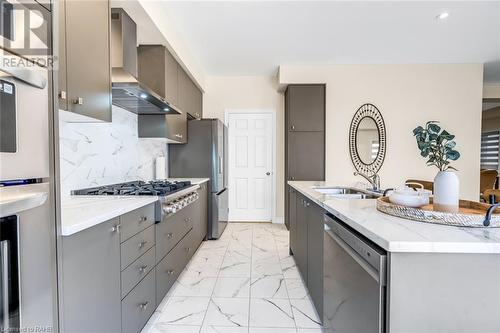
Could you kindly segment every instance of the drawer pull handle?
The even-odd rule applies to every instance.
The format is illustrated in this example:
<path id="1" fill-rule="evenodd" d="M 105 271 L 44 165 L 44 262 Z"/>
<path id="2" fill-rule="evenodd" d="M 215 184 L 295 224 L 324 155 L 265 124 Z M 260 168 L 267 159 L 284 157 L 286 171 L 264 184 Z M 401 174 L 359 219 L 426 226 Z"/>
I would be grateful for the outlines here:
<path id="1" fill-rule="evenodd" d="M 166 236 L 169 240 L 170 239 L 173 237 L 173 234 L 171 233 L 167 233 Z"/>
<path id="2" fill-rule="evenodd" d="M 141 218 L 140 216 L 139 223 L 141 223 L 147 221 L 147 216 L 142 216 Z"/>
<path id="3" fill-rule="evenodd" d="M 184 222 L 188 223 L 186 222 L 189 222 L 189 220 L 190 219 L 186 218 L 185 217 Z"/>
<path id="4" fill-rule="evenodd" d="M 174 270 L 168 270 L 165 272 L 169 275 L 173 275 L 174 274 Z"/>
<path id="5" fill-rule="evenodd" d="M 145 245 L 149 242 L 145 241 L 141 241 L 138 246 L 139 248 L 140 249 L 144 247 L 144 245 Z"/>
<path id="6" fill-rule="evenodd" d="M 191 250 L 190 246 L 189 248 L 188 246 L 186 249 L 187 252 L 190 252 Z"/>
<path id="7" fill-rule="evenodd" d="M 148 266 L 149 265 L 145 265 L 140 267 L 139 266 L 139 271 L 140 273 L 144 273 Z"/>
<path id="8" fill-rule="evenodd" d="M 142 310 L 144 310 L 148 307 L 149 303 L 148 301 L 140 304 L 139 303 L 139 308 Z"/>

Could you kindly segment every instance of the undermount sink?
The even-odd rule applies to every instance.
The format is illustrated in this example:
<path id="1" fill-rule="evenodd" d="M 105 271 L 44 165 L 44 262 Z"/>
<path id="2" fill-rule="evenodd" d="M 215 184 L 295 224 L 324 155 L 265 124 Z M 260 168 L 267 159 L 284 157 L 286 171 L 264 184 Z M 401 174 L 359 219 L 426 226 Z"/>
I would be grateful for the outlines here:
<path id="1" fill-rule="evenodd" d="M 379 197 L 379 195 L 371 192 L 359 189 L 347 187 L 312 187 L 317 192 L 331 197 L 345 199 L 375 199 Z"/>

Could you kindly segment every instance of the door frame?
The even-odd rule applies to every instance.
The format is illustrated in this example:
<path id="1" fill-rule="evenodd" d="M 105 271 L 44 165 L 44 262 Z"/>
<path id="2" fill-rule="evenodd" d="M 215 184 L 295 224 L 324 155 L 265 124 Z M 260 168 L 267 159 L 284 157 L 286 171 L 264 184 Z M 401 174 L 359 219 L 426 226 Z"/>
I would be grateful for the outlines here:
<path id="1" fill-rule="evenodd" d="M 262 114 L 271 115 L 271 127 L 273 131 L 272 136 L 272 153 L 271 151 L 272 156 L 271 163 L 272 163 L 271 170 L 271 194 L 272 198 L 271 213 L 271 223 L 280 223 L 277 221 L 276 210 L 277 201 L 276 192 L 276 148 L 277 135 L 276 118 L 276 113 L 275 109 L 271 109 L 265 108 L 261 109 L 249 108 L 226 108 L 225 111 L 224 122 L 230 131 L 229 122 L 230 115 L 237 114 L 237 115 L 246 114 Z M 228 167 L 228 181 L 231 176 L 229 171 L 231 167 Z M 229 145 L 229 134 L 228 136 L 228 147 Z M 229 148 L 228 150 L 228 156 L 229 154 Z M 228 157 L 228 163 L 229 161 L 229 155 Z"/>

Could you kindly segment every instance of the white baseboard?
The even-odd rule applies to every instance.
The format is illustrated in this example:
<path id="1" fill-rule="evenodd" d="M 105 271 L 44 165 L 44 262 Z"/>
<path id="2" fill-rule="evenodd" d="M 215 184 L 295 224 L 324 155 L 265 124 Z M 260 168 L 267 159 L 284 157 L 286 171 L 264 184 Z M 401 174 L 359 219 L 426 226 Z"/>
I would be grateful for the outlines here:
<path id="1" fill-rule="evenodd" d="M 284 224 L 284 217 L 280 216 L 281 217 L 275 217 L 273 221 L 272 222 L 272 223 L 279 224 Z"/>

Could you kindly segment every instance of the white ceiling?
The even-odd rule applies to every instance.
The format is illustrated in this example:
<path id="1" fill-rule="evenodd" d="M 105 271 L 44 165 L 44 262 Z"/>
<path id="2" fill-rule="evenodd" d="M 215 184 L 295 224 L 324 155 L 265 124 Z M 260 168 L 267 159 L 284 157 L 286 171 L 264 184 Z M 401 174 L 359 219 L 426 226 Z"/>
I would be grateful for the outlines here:
<path id="1" fill-rule="evenodd" d="M 280 64 L 386 63 L 485 63 L 485 82 L 500 82 L 500 2 L 457 1 L 430 2 L 367 2 L 265 1 L 261 2 L 249 1 L 165 1 L 163 5 L 187 44 L 206 72 L 211 75 L 257 75 L 274 73 Z M 437 20 L 435 16 L 445 11 L 451 15 L 445 20 Z"/>

